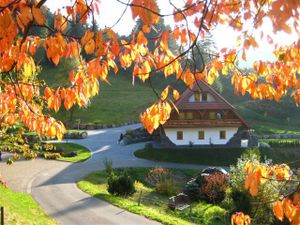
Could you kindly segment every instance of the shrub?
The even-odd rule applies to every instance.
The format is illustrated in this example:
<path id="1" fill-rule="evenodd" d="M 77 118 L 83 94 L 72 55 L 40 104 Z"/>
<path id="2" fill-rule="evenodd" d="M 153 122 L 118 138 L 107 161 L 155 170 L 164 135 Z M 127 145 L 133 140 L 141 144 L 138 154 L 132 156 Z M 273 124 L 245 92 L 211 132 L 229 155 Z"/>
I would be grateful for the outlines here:
<path id="1" fill-rule="evenodd" d="M 105 170 L 108 176 L 111 176 L 113 172 L 113 164 L 112 160 L 105 158 L 103 161 L 104 167 L 105 165 Z"/>
<path id="2" fill-rule="evenodd" d="M 246 191 L 233 190 L 231 193 L 231 196 L 234 203 L 235 211 L 241 211 L 245 213 L 245 214 L 249 214 L 251 211 L 251 198 L 250 194 Z"/>
<path id="3" fill-rule="evenodd" d="M 52 144 L 43 144 L 43 146 L 42 147 L 44 151 L 56 151 L 56 146 Z"/>
<path id="4" fill-rule="evenodd" d="M 173 179 L 170 178 L 170 179 L 163 180 L 157 183 L 156 187 L 156 191 L 160 193 L 161 194 L 169 196 L 175 195 L 177 193 L 177 189 Z"/>
<path id="5" fill-rule="evenodd" d="M 221 202 L 224 198 L 226 189 L 228 188 L 227 175 L 220 173 L 215 173 L 208 176 L 205 176 L 205 182 L 200 188 L 200 192 L 207 198 L 209 202 L 213 203 L 217 203 Z"/>
<path id="6" fill-rule="evenodd" d="M 235 212 L 236 212 L 235 205 L 235 204 L 232 198 L 232 188 L 230 187 L 228 188 L 227 188 L 225 192 L 225 196 L 223 200 L 220 204 L 221 207 L 225 209 L 230 213 L 228 214 L 231 214 Z"/>
<path id="7" fill-rule="evenodd" d="M 161 167 L 156 167 L 149 171 L 149 172 L 146 178 L 146 181 L 151 185 L 155 187 L 156 191 L 162 194 L 170 196 L 176 194 L 177 190 L 177 189 L 171 174 L 169 170 Z"/>
<path id="8" fill-rule="evenodd" d="M 118 175 L 116 175 L 112 174 L 108 179 L 108 187 L 107 189 L 110 194 L 120 196 L 129 196 L 133 194 L 136 191 L 134 186 L 134 182 L 130 176 L 128 175 L 126 171 L 125 170 L 122 174 Z"/>
<path id="9" fill-rule="evenodd" d="M 32 159 L 36 158 L 37 154 L 35 152 L 29 151 L 27 151 L 23 153 L 24 158 L 28 160 L 32 160 Z"/>
<path id="10" fill-rule="evenodd" d="M 147 175 L 146 180 L 149 184 L 155 187 L 157 184 L 158 183 L 169 178 L 170 178 L 171 174 L 170 174 L 169 170 L 161 167 L 156 167 L 152 169 L 151 169 Z"/>
<path id="11" fill-rule="evenodd" d="M 226 210 L 218 206 L 213 206 L 209 208 L 204 212 L 203 219 L 203 224 L 208 225 L 223 225 L 227 223 L 226 214 Z"/>
<path id="12" fill-rule="evenodd" d="M 183 192 L 187 195 L 188 195 L 191 200 L 194 201 L 198 201 L 200 198 L 200 189 L 199 185 L 195 182 L 191 181 L 193 182 L 189 182 L 185 185 L 184 190 Z"/>
<path id="13" fill-rule="evenodd" d="M 251 217 L 253 225 L 259 225 L 263 224 L 266 225 L 270 225 L 274 223 L 274 216 L 272 212 L 272 204 L 271 204 L 274 200 L 279 198 L 279 194 L 278 190 L 280 189 L 280 183 L 276 181 L 269 181 L 259 185 L 258 190 L 259 190 L 257 196 L 254 197 L 244 190 L 244 185 L 246 176 L 246 172 L 245 170 L 247 161 L 251 160 L 254 165 L 261 164 L 267 167 L 271 166 L 271 162 L 269 161 L 262 163 L 259 162 L 259 157 L 255 154 L 243 154 L 238 160 L 237 165 L 230 168 L 230 185 L 233 189 L 232 196 L 235 206 L 237 210 L 244 209 L 244 212 L 247 212 L 247 208 L 249 211 L 248 215 Z"/>
<path id="14" fill-rule="evenodd" d="M 205 176 L 201 173 L 197 175 L 195 179 L 195 181 L 199 186 L 200 188 L 205 182 Z"/>
<path id="15" fill-rule="evenodd" d="M 60 158 L 61 156 L 61 154 L 59 153 L 43 153 L 43 157 L 46 159 L 55 159 L 53 160 Z"/>
<path id="16" fill-rule="evenodd" d="M 250 148 L 246 149 L 243 153 L 241 157 L 247 159 L 255 159 L 259 161 L 261 158 L 261 154 L 259 148 Z"/>

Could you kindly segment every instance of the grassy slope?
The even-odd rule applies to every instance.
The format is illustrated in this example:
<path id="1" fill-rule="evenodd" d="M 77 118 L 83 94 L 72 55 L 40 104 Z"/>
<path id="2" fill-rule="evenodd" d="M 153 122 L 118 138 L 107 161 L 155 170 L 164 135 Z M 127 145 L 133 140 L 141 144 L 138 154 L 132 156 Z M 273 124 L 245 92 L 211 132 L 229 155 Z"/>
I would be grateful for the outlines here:
<path id="1" fill-rule="evenodd" d="M 99 95 L 93 98 L 90 105 L 86 108 L 79 109 L 75 108 L 73 116 L 73 120 L 80 119 L 84 123 L 98 123 L 107 124 L 133 121 L 137 121 L 139 113 L 144 110 L 148 106 L 155 100 L 155 96 L 153 92 L 150 88 L 143 85 L 137 79 L 135 86 L 132 85 L 131 78 L 128 74 L 109 75 L 109 82 L 112 84 L 110 85 L 101 81 Z M 64 81 L 68 76 L 63 69 L 59 67 L 57 71 L 53 68 L 49 69 L 45 69 L 41 76 L 45 79 L 47 83 L 53 83 L 51 79 L 55 80 L 54 85 L 56 86 L 60 84 L 58 82 L 60 77 L 64 77 Z M 61 110 L 57 116 L 64 121 L 70 120 L 70 112 L 66 112 L 65 110 Z"/>
<path id="2" fill-rule="evenodd" d="M 5 212 L 5 224 L 10 225 L 25 225 L 23 224 L 30 225 L 54 225 L 57 223 L 44 213 L 39 205 L 33 200 L 31 196 L 26 194 L 13 192 L 11 190 L 0 185 L 0 206 L 4 206 Z"/>
<path id="3" fill-rule="evenodd" d="M 92 99 L 90 106 L 86 109 L 82 109 L 74 108 L 73 121 L 80 118 L 83 123 L 98 123 L 107 124 L 125 122 L 134 120 L 138 120 L 138 114 L 142 111 L 155 100 L 155 96 L 150 87 L 141 83 L 137 78 L 135 86 L 132 86 L 132 78 L 130 74 L 126 72 L 121 72 L 117 76 L 113 75 L 109 76 L 109 81 L 111 82 L 111 86 L 105 83 L 101 83 L 100 88 L 100 95 Z M 247 96 L 235 96 L 233 93 L 233 88 L 230 84 L 230 79 L 223 77 L 213 85 L 219 92 L 235 106 L 238 112 L 242 115 L 252 128 L 261 134 L 266 133 L 289 133 L 299 132 L 300 121 L 298 116 L 300 111 L 291 100 L 287 98 L 279 103 L 272 101 L 253 101 Z M 73 67 L 75 63 L 71 64 L 63 64 L 55 68 L 45 68 L 42 72 L 41 77 L 55 86 L 63 85 L 68 79 L 68 75 L 66 71 Z M 166 83 L 165 79 L 158 76 L 153 79 L 153 83 L 156 88 L 161 89 Z M 70 112 L 66 112 L 62 109 L 57 116 L 64 121 L 70 120 Z M 179 89 L 184 91 L 184 86 L 180 84 Z M 171 79 L 171 84 L 175 81 Z"/>

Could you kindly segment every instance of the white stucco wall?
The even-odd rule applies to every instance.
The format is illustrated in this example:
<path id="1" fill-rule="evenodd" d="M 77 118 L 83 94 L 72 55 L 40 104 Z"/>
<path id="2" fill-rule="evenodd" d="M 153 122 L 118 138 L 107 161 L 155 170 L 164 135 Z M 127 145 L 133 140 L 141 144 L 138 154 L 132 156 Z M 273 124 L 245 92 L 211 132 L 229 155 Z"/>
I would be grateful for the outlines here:
<path id="1" fill-rule="evenodd" d="M 209 145 L 211 139 L 211 143 L 216 145 L 225 144 L 230 140 L 237 131 L 238 127 L 220 127 L 216 128 L 165 128 L 165 131 L 166 135 L 174 144 L 179 145 L 188 145 L 190 141 L 194 143 L 196 145 Z M 177 131 L 183 131 L 183 140 L 177 140 Z M 204 132 L 204 139 L 199 141 L 198 136 L 198 132 L 200 131 L 203 130 Z M 220 139 L 220 133 L 221 129 L 226 131 L 226 139 Z"/>

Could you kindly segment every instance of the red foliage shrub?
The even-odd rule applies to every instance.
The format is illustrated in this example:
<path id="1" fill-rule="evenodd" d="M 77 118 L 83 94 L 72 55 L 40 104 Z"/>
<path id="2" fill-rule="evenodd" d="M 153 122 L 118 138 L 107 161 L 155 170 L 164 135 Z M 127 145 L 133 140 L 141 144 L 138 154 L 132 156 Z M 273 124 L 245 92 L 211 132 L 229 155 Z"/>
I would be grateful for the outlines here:
<path id="1" fill-rule="evenodd" d="M 223 200 L 225 196 L 225 192 L 228 187 L 228 181 L 227 183 L 228 177 L 229 176 L 222 173 L 215 173 L 208 176 L 205 176 L 205 181 L 203 185 L 201 186 L 200 190 L 203 195 L 207 198 L 209 202 L 213 203 L 217 203 L 222 201 Z"/>

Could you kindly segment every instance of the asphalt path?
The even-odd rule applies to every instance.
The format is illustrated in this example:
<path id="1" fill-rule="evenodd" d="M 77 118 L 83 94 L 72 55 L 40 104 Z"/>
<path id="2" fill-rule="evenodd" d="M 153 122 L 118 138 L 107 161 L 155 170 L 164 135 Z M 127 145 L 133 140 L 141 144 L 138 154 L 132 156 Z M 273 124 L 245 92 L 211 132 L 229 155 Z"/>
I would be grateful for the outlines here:
<path id="1" fill-rule="evenodd" d="M 70 140 L 68 142 L 77 143 L 86 147 L 92 152 L 92 157 L 88 160 L 82 163 L 71 163 L 41 159 L 37 159 L 30 161 L 18 161 L 12 166 L 8 166 L 3 162 L 0 163 L 0 173 L 7 181 L 9 186 L 16 191 L 30 193 L 37 202 L 38 202 L 48 215 L 54 218 L 58 224 L 65 225 L 149 225 L 154 225 L 159 223 L 116 207 L 104 201 L 94 198 L 78 189 L 76 185 L 77 181 L 94 171 L 104 169 L 103 160 L 108 159 L 113 160 L 113 167 L 145 167 L 160 166 L 170 168 L 184 168 L 203 169 L 205 166 L 171 163 L 155 162 L 136 158 L 133 153 L 138 149 L 143 148 L 145 143 L 141 143 L 124 146 L 117 143 L 119 136 L 127 130 L 139 127 L 141 125 L 132 125 L 122 127 L 91 131 L 88 131 L 88 138 L 80 140 Z M 9 156 L 4 154 L 4 158 Z"/>

